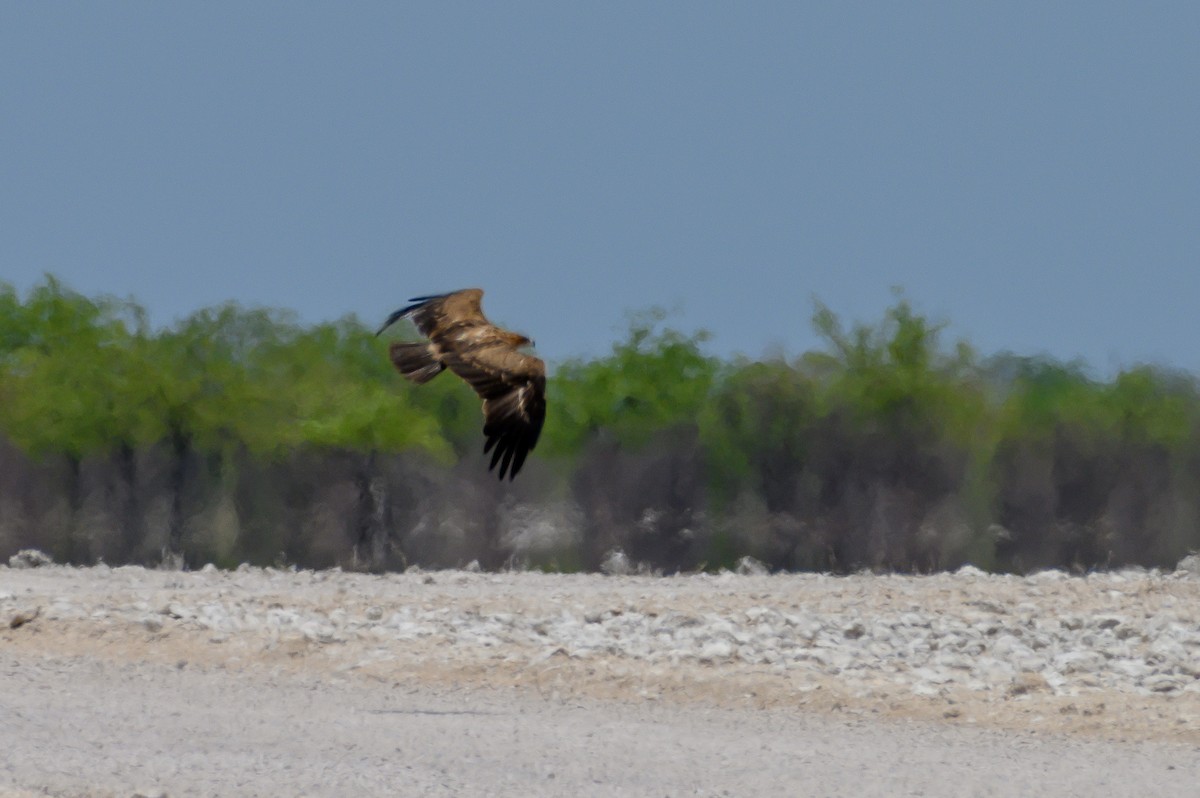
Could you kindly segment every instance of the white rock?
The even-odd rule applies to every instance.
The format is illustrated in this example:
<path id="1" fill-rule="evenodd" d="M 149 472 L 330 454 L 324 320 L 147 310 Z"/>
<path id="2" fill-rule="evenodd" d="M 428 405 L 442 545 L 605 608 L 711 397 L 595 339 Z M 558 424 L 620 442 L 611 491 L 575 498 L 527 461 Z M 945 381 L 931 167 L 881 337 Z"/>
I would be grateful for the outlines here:
<path id="1" fill-rule="evenodd" d="M 705 645 L 699 652 L 697 656 L 700 662 L 709 663 L 726 660 L 730 658 L 734 652 L 733 646 L 727 641 L 723 640 L 714 640 Z"/>
<path id="2" fill-rule="evenodd" d="M 39 550 L 33 548 L 20 550 L 9 558 L 8 564 L 10 568 L 18 569 L 27 568 L 34 568 L 52 565 L 54 561 L 50 556 Z"/>
<path id="3" fill-rule="evenodd" d="M 1200 578 L 1200 553 L 1191 553 L 1180 560 L 1175 569 L 1175 575 L 1180 577 L 1189 578 Z"/>
<path id="4" fill-rule="evenodd" d="M 1102 669 L 1106 661 L 1103 655 L 1095 651 L 1071 651 L 1054 657 L 1052 665 L 1055 670 L 1064 674 L 1093 673 Z"/>
<path id="5" fill-rule="evenodd" d="M 1153 692 L 1158 692 L 1163 693 L 1181 690 L 1194 680 L 1171 674 L 1157 674 L 1146 678 L 1142 683 L 1145 688 Z"/>
<path id="6" fill-rule="evenodd" d="M 769 570 L 765 564 L 750 556 L 746 555 L 739 559 L 735 568 L 735 572 L 740 575 L 747 576 L 760 576 L 769 574 Z"/>
<path id="7" fill-rule="evenodd" d="M 955 681 L 955 676 L 949 671 L 942 668 L 922 667 L 913 669 L 910 673 L 915 677 L 923 682 L 940 685 Z"/>
<path id="8" fill-rule="evenodd" d="M 603 560 L 600 565 L 600 570 L 604 573 L 610 576 L 616 576 L 627 575 L 632 572 L 631 564 L 628 558 L 619 547 L 610 551 Z"/>

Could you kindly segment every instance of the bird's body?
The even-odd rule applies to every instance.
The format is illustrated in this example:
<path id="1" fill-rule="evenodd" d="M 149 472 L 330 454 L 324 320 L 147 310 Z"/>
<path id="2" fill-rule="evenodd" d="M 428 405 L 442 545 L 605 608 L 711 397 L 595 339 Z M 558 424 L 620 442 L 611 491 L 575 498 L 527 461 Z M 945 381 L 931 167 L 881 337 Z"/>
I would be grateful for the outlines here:
<path id="1" fill-rule="evenodd" d="M 409 318 L 429 341 L 414 343 L 393 343 L 389 350 L 391 360 L 400 373 L 417 384 L 424 384 L 447 368 L 467 382 L 483 398 L 485 453 L 492 451 L 490 469 L 500 465 L 499 477 L 512 479 L 521 468 L 528 454 L 536 445 L 545 417 L 545 365 L 539 358 L 519 351 L 519 347 L 531 345 L 530 338 L 494 326 L 481 311 L 482 289 L 467 289 L 451 293 L 412 299 L 413 304 L 392 313 L 376 334 L 402 319 Z"/>

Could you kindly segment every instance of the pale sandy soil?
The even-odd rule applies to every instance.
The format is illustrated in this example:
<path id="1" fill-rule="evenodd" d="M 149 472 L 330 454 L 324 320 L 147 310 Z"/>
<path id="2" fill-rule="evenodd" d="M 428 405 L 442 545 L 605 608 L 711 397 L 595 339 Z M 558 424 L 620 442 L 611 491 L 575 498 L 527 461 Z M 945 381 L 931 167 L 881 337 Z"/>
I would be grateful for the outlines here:
<path id="1" fill-rule="evenodd" d="M 1172 578 L 1007 580 L 988 577 L 617 577 L 443 572 L 384 576 L 267 572 L 173 574 L 135 569 L 0 569 L 0 776 L 0 795 L 607 795 L 1196 795 L 1200 784 L 1200 695 L 1187 663 L 1193 632 L 1200 632 L 1200 580 Z M 1069 634 L 1043 638 L 1059 648 L 1124 629 L 1109 641 L 1161 665 L 1164 640 L 1139 629 L 1170 629 L 1179 658 L 1169 684 L 1071 667 L 1034 671 L 986 669 L 960 679 L 919 667 L 897 669 L 888 656 L 866 657 L 870 645 L 901 645 L 881 638 L 898 612 L 909 622 L 979 623 L 994 639 L 1024 625 L 1036 649 L 1038 621 L 1063 618 Z M 835 659 L 774 658 L 769 618 L 786 616 L 791 627 L 812 622 Z M 654 629 L 664 618 L 717 633 L 690 648 Z M 720 637 L 760 636 L 723 650 Z M 1113 618 L 1088 636 L 1090 618 Z M 1065 650 L 1055 662 L 1074 663 L 1076 652 Z M 951 660 L 950 675 L 967 671 Z"/>

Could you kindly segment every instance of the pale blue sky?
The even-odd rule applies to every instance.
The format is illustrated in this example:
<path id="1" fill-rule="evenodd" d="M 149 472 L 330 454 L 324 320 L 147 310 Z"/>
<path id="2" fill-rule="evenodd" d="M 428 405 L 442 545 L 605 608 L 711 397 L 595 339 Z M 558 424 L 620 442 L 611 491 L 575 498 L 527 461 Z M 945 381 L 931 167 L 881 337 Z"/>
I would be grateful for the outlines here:
<path id="1" fill-rule="evenodd" d="M 846 319 L 877 320 L 895 287 L 986 354 L 1003 350 L 1085 358 L 1101 373 L 1144 360 L 1200 370 L 1200 3 L 1012 2 L 880 3 L 398 3 L 29 3 L 1 0 L 0 25 L 0 278 L 25 289 L 49 270 L 86 294 L 134 295 L 160 324 L 221 300 L 294 309 L 308 322 L 355 312 L 372 324 L 411 296 L 479 285 L 492 318 L 532 335 L 546 358 L 604 353 L 624 327 L 624 311 L 658 305 L 676 309 L 675 327 L 711 329 L 713 353 L 800 352 L 816 344 L 808 323 L 815 295 Z"/>

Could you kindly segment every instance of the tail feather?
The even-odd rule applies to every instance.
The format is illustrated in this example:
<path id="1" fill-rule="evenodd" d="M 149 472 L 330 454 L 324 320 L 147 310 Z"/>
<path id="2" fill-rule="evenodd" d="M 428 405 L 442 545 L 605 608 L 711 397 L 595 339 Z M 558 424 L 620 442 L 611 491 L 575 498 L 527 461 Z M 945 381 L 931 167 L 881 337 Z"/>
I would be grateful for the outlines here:
<path id="1" fill-rule="evenodd" d="M 437 357 L 428 343 L 393 343 L 389 348 L 389 354 L 392 362 L 396 368 L 403 376 L 417 384 L 423 384 L 434 378 L 445 369 L 445 365 Z"/>

